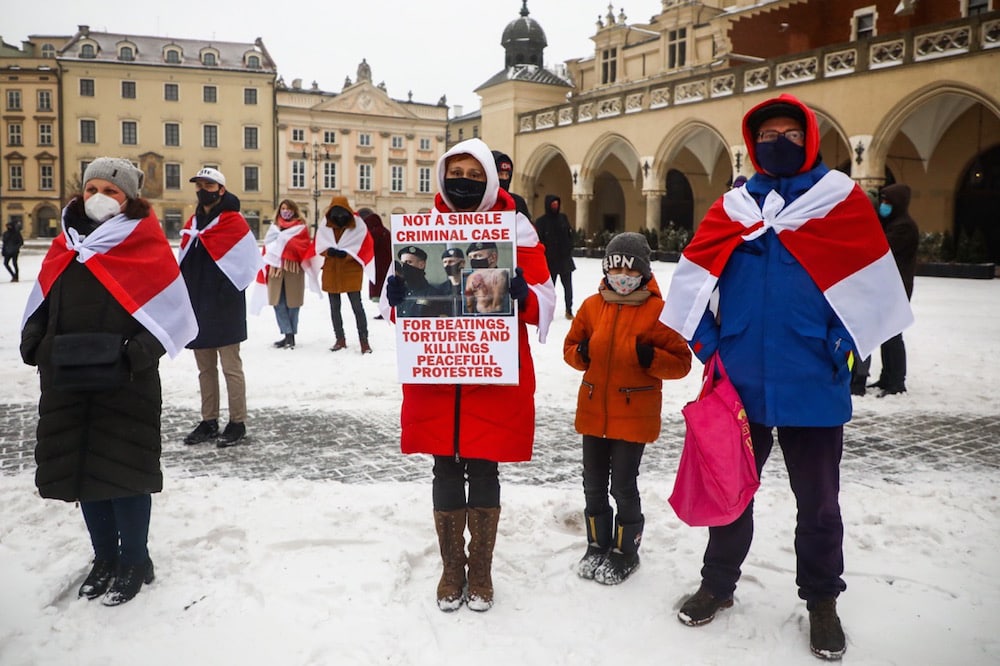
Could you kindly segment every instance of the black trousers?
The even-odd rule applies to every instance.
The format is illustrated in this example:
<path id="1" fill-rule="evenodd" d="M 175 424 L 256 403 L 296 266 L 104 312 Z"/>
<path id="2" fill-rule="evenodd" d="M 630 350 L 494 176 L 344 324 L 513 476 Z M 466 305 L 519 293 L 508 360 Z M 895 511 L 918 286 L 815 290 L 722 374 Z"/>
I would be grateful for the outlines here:
<path id="1" fill-rule="evenodd" d="M 481 459 L 463 458 L 456 461 L 454 456 L 435 456 L 434 460 L 432 489 L 433 505 L 435 511 L 449 511 L 466 508 L 494 508 L 500 506 L 500 488 L 497 462 Z M 468 486 L 468 498 L 466 498 L 466 482 Z"/>
<path id="2" fill-rule="evenodd" d="M 902 333 L 900 333 L 886 341 L 882 344 L 880 350 L 882 367 L 879 382 L 882 388 L 891 390 L 905 387 L 906 369 L 906 353 Z"/>
<path id="3" fill-rule="evenodd" d="M 553 272 L 550 268 L 550 275 L 555 287 L 558 278 L 562 283 L 564 292 L 565 310 L 569 313 L 572 309 L 573 298 L 572 275 L 572 270 L 568 270 L 560 272 Z"/>
<path id="4" fill-rule="evenodd" d="M 151 512 L 151 495 L 146 494 L 99 501 L 81 501 L 80 505 L 91 539 L 95 554 L 95 558 L 116 561 L 126 565 L 139 565 L 145 563 L 148 558 L 147 544 Z"/>
<path id="5" fill-rule="evenodd" d="M 10 274 L 12 278 L 18 278 L 19 274 L 18 263 L 18 254 L 8 256 L 4 256 L 4 266 Z M 12 264 L 13 268 L 10 268 Z"/>
<path id="6" fill-rule="evenodd" d="M 599 515 L 611 509 L 609 498 L 609 478 L 610 482 L 610 495 L 616 500 L 619 523 L 624 524 L 637 523 L 642 520 L 641 500 L 637 482 L 641 460 L 646 444 L 583 435 L 583 481 L 586 513 L 590 515 Z"/>
<path id="7" fill-rule="evenodd" d="M 367 323 L 362 305 L 361 292 L 349 292 L 346 294 L 350 303 L 356 321 L 359 338 L 366 340 L 368 336 Z M 345 337 L 343 319 L 341 315 L 341 294 L 337 293 L 328 293 L 329 298 L 331 317 L 335 335 L 339 339 Z"/>
<path id="8" fill-rule="evenodd" d="M 836 596 L 847 588 L 843 578 L 843 526 L 839 503 L 839 468 L 843 447 L 843 426 L 833 427 L 777 427 L 777 433 L 797 507 L 797 521 L 794 540 L 796 559 L 796 581 L 799 597 L 808 602 Z M 741 566 L 749 550 L 753 536 L 753 501 L 742 515 L 730 525 L 709 528 L 709 540 L 701 573 L 704 585 L 717 597 L 731 597 L 741 573 Z M 751 423 L 751 434 L 758 472 L 762 471 L 773 445 L 773 428 Z"/>

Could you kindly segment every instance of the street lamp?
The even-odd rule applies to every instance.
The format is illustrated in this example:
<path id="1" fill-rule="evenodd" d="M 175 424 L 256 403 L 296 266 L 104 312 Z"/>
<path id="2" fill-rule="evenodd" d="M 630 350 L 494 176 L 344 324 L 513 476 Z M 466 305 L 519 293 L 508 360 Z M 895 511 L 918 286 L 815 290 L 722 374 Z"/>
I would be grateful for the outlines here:
<path id="1" fill-rule="evenodd" d="M 321 160 L 330 160 L 329 151 L 324 147 L 321 155 L 319 144 L 314 141 L 312 145 L 311 154 L 311 159 L 304 147 L 301 155 L 304 160 L 312 159 L 313 167 L 313 187 L 312 196 L 314 204 L 314 233 L 318 226 L 319 215 L 318 204 L 321 193 L 318 177 L 318 167 Z"/>

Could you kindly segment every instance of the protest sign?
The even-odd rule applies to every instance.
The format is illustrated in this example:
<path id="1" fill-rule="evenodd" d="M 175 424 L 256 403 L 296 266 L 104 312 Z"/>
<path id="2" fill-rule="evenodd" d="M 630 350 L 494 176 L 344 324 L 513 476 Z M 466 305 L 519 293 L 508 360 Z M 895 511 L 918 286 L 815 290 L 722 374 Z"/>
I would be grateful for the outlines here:
<path id="1" fill-rule="evenodd" d="M 519 375 L 517 304 L 509 295 L 509 287 L 516 263 L 516 212 L 485 212 L 404 214 L 391 216 L 393 252 L 397 260 L 393 270 L 406 286 L 404 300 L 396 308 L 396 332 L 398 379 L 402 383 L 455 384 L 517 384 Z"/>

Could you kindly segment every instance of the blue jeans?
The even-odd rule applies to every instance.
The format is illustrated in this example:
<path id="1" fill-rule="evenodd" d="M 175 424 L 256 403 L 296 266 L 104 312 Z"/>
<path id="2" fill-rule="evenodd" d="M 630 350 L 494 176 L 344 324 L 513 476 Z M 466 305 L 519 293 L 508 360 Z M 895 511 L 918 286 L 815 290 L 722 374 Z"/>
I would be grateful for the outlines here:
<path id="1" fill-rule="evenodd" d="M 291 308 L 287 306 L 285 290 L 284 285 L 282 285 L 278 303 L 274 307 L 277 322 L 281 333 L 287 335 L 293 335 L 297 334 L 299 315 L 300 308 Z"/>
<path id="2" fill-rule="evenodd" d="M 117 561 L 124 565 L 139 565 L 145 563 L 148 558 L 147 544 L 151 512 L 151 495 L 144 494 L 107 500 L 93 501 L 81 501 L 80 505 L 91 539 L 96 559 Z"/>

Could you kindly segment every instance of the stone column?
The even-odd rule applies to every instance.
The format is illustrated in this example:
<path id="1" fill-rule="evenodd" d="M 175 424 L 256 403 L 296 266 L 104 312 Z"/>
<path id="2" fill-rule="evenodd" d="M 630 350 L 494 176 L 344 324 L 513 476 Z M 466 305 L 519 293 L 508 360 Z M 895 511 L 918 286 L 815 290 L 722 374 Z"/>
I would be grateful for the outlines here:
<path id="1" fill-rule="evenodd" d="M 574 222 L 575 227 L 578 231 L 582 231 L 587 235 L 589 231 L 589 206 L 593 196 L 591 193 L 574 193 L 573 198 L 576 208 L 576 218 Z"/>
<path id="2" fill-rule="evenodd" d="M 646 208 L 645 227 L 648 230 L 659 230 L 661 214 L 661 204 L 662 198 L 665 194 L 665 190 L 659 190 L 647 189 L 643 191 Z"/>

